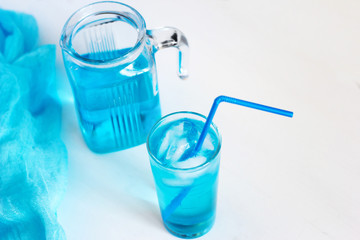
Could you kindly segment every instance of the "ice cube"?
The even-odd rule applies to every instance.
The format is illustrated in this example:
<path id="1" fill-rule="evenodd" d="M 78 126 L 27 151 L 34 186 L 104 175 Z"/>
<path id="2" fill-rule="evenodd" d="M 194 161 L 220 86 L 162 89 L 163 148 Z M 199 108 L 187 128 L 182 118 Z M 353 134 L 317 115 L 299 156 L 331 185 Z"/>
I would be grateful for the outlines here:
<path id="1" fill-rule="evenodd" d="M 174 139 L 182 129 L 182 126 L 177 125 L 173 127 L 175 128 L 169 128 L 166 132 L 164 137 L 161 138 L 160 137 L 158 150 L 156 155 L 158 159 L 169 159 L 170 156 L 174 153 L 176 149 L 173 147 L 174 143 Z"/>
<path id="2" fill-rule="evenodd" d="M 207 158 L 204 156 L 196 156 L 189 158 L 184 161 L 179 161 L 172 163 L 173 167 L 184 169 L 196 167 L 201 165 L 207 161 Z"/>
<path id="3" fill-rule="evenodd" d="M 167 152 L 166 157 L 165 159 L 168 161 L 173 162 L 177 161 L 182 157 L 186 150 L 190 148 L 190 146 L 186 138 L 182 138 L 178 140 L 174 139 L 173 140 L 171 143 L 172 143 Z"/>
<path id="4" fill-rule="evenodd" d="M 184 127 L 184 123 L 183 121 L 179 122 L 179 121 L 171 125 L 170 129 L 169 127 L 167 134 L 168 133 L 173 137 L 178 137 L 184 135 L 185 131 Z"/>
<path id="5" fill-rule="evenodd" d="M 167 132 L 163 138 L 159 141 L 160 143 L 158 144 L 160 144 L 156 155 L 158 159 L 162 159 L 166 154 L 170 146 L 171 136 L 170 132 Z"/>
<path id="6" fill-rule="evenodd" d="M 189 186 L 193 185 L 194 181 L 194 179 L 185 174 L 180 174 L 182 173 L 174 175 L 174 178 L 163 178 L 162 181 L 163 181 L 165 185 L 175 187 L 180 187 Z"/>
<path id="7" fill-rule="evenodd" d="M 215 147 L 214 142 L 213 135 L 209 134 L 207 135 L 200 151 L 194 157 L 194 150 L 202 129 L 203 125 L 198 122 L 192 122 L 192 120 L 186 119 L 182 119 L 165 126 L 162 130 L 164 137 L 160 137 L 160 140 L 158 144 L 157 158 L 165 164 L 165 165 L 170 166 L 177 168 L 192 168 L 200 165 L 206 162 L 208 157 L 213 154 Z"/>
<path id="8" fill-rule="evenodd" d="M 203 151 L 203 149 L 206 150 L 213 150 L 215 149 L 214 145 L 213 140 L 210 134 L 207 134 L 206 138 L 204 140 L 203 144 L 201 148 Z"/>
<path id="9" fill-rule="evenodd" d="M 157 153 L 157 158 L 161 161 L 166 162 L 166 164 L 171 164 L 172 162 L 180 160 L 184 155 L 190 148 L 194 147 L 194 141 L 196 141 L 197 137 L 199 131 L 197 130 L 195 125 L 190 122 L 185 120 L 181 120 L 173 123 L 166 129 L 165 137 L 160 138 L 159 145 Z"/>

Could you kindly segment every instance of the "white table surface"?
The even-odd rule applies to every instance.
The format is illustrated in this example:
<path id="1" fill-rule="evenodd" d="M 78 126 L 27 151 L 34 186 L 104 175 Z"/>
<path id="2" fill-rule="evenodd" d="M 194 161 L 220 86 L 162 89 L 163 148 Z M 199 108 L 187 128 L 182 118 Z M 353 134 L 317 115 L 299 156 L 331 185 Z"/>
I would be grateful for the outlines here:
<path id="1" fill-rule="evenodd" d="M 136 8 L 144 17 L 149 29 L 161 26 L 176 26 L 186 34 L 191 48 L 191 77 L 186 81 L 181 81 L 176 75 L 177 57 L 175 49 L 160 51 L 156 57 L 163 114 L 181 110 L 190 110 L 207 114 L 214 98 L 218 95 L 223 94 L 294 111 L 293 119 L 225 104 L 221 105 L 214 120 L 221 132 L 223 141 L 218 196 L 217 218 L 213 229 L 200 239 L 279 240 L 360 240 L 360 13 L 360 0 L 294 0 L 256 0 L 252 1 L 238 0 L 167 0 L 125 0 L 126 3 Z M 83 141 L 77 123 L 71 92 L 62 63 L 60 47 L 57 51 L 58 79 L 58 91 L 63 103 L 63 139 L 68 149 L 69 161 L 68 191 L 58 211 L 59 220 L 63 227 L 69 240 L 126 239 L 176 239 L 165 230 L 162 224 L 145 145 L 113 154 L 97 155 L 88 150 Z M 62 27 L 72 12 L 91 1 L 69 0 L 0 0 L 0 7 L 26 12 L 34 15 L 39 22 L 41 43 L 58 43 Z"/>

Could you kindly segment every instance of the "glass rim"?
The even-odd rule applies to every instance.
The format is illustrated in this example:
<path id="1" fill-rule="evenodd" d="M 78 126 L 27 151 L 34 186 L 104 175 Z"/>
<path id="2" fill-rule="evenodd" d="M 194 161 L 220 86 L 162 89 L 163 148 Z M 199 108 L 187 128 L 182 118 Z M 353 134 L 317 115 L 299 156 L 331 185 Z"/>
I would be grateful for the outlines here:
<path id="1" fill-rule="evenodd" d="M 172 115 L 184 114 L 195 115 L 204 119 L 204 123 L 206 121 L 206 117 L 203 115 L 199 113 L 190 111 L 177 111 L 179 112 L 174 112 L 166 115 L 157 121 L 151 129 L 148 135 L 146 143 L 147 151 L 150 157 L 150 162 L 151 160 L 154 162 L 159 166 L 167 170 L 176 171 L 195 171 L 200 170 L 204 168 L 210 164 L 217 158 L 220 153 L 222 142 L 221 134 L 220 134 L 216 125 L 212 122 L 210 126 L 212 127 L 217 137 L 218 141 L 217 147 L 214 153 L 211 157 L 207 158 L 207 161 L 197 166 L 188 168 L 180 168 L 169 166 L 164 166 L 158 158 L 154 155 L 150 149 L 149 142 L 150 138 L 161 123 L 169 117 L 174 116 Z"/>
<path id="2" fill-rule="evenodd" d="M 88 66 L 93 67 L 103 67 L 101 66 L 109 67 L 119 65 L 126 62 L 131 62 L 132 60 L 125 61 L 133 55 L 137 56 L 140 52 L 141 48 L 145 43 L 146 29 L 146 24 L 144 19 L 138 11 L 132 7 L 126 4 L 114 1 L 99 1 L 97 2 L 91 3 L 84 6 L 75 11 L 68 19 L 63 27 L 61 35 L 59 44 L 62 50 L 69 54 L 74 60 Z M 74 31 L 83 20 L 89 17 L 94 14 L 98 15 L 102 13 L 117 14 L 121 12 L 115 8 L 120 6 L 123 7 L 127 10 L 135 15 L 138 19 L 130 18 L 136 25 L 138 34 L 136 43 L 134 45 L 125 55 L 112 59 L 104 61 L 105 60 L 92 59 L 86 58 L 82 56 L 74 49 L 70 46 L 74 32 Z M 114 6 L 114 9 L 102 10 L 90 10 L 94 7 L 102 5 L 109 4 Z M 75 20 L 75 25 L 70 23 Z M 85 11 L 89 10 L 89 12 Z"/>

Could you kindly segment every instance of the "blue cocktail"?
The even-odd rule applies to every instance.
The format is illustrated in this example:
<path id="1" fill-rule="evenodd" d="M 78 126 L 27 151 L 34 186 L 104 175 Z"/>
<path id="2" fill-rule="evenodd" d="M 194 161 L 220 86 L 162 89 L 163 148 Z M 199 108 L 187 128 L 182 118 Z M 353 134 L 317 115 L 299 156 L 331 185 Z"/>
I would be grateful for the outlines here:
<path id="1" fill-rule="evenodd" d="M 199 237 L 209 231 L 214 223 L 215 217 L 219 163 L 220 159 L 221 137 L 215 125 L 211 124 L 210 128 L 200 150 L 194 155 L 194 150 L 203 128 L 206 118 L 199 114 L 192 112 L 177 112 L 164 117 L 154 126 L 149 135 L 147 145 L 152 169 L 156 185 L 159 203 L 163 220 L 166 227 L 171 233 L 177 236 L 187 238 Z"/>

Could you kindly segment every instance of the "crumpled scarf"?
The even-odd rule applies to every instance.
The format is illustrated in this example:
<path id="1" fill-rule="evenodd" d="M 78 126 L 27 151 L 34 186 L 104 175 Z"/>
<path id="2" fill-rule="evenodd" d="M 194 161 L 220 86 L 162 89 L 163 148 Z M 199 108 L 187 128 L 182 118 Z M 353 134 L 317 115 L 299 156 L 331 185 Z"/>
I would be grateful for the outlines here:
<path id="1" fill-rule="evenodd" d="M 67 182 L 67 154 L 65 146 L 60 137 L 61 121 L 61 107 L 56 98 L 55 85 L 55 45 L 46 45 L 37 47 L 38 31 L 36 20 L 30 15 L 8 11 L 0 10 L 0 240 L 20 239 L 31 240 L 54 239 L 58 240 L 65 239 L 65 234 L 57 220 L 57 208 L 65 193 Z"/>

